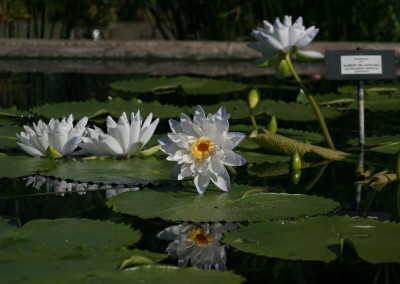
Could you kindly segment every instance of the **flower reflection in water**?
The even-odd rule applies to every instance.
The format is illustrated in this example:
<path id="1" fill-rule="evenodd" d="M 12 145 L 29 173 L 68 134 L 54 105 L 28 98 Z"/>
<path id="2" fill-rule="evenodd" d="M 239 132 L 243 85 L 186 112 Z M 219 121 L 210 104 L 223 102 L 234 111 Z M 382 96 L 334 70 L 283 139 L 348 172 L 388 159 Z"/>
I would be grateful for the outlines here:
<path id="1" fill-rule="evenodd" d="M 210 269 L 214 266 L 218 270 L 226 270 L 226 257 L 225 246 L 219 242 L 226 231 L 237 228 L 236 224 L 230 223 L 208 223 L 194 224 L 186 222 L 182 224 L 171 226 L 160 232 L 157 236 L 159 238 L 172 241 L 167 247 L 166 252 L 171 256 L 178 259 L 178 267 L 186 267 L 190 261 L 191 266 L 201 269 Z"/>
<path id="2" fill-rule="evenodd" d="M 52 192 L 57 193 L 62 196 L 68 192 L 73 192 L 77 193 L 81 195 L 89 191 L 100 190 L 104 190 L 106 193 L 106 198 L 108 199 L 115 195 L 117 195 L 127 191 L 136 191 L 140 189 L 137 187 L 120 187 L 116 188 L 110 185 L 105 185 L 86 183 L 72 182 L 68 182 L 64 180 L 60 180 L 53 178 L 46 177 L 38 175 L 35 175 L 24 178 L 26 181 L 26 186 L 31 186 L 39 191 L 44 185 L 48 194 Z"/>

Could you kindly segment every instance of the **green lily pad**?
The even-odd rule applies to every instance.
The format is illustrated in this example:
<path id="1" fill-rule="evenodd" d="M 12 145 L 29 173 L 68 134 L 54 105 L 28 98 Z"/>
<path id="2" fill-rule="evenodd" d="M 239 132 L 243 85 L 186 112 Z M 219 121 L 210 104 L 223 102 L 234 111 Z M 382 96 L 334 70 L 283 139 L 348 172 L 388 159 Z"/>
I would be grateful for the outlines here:
<path id="1" fill-rule="evenodd" d="M 14 148 L 18 145 L 16 143 L 18 140 L 16 136 L 16 134 L 24 130 L 20 127 L 15 125 L 8 125 L 6 126 L 0 126 L 0 148 L 1 150 L 5 150 L 9 148 Z"/>
<path id="2" fill-rule="evenodd" d="M 88 251 L 87 249 L 77 250 L 40 248 L 35 251 L 26 251 L 4 254 L 0 254 L 0 272 L 4 283 L 91 283 L 185 283 L 189 278 L 191 283 L 239 283 L 243 280 L 240 276 L 230 272 L 223 272 L 210 270 L 206 271 L 188 268 L 178 268 L 170 266 L 160 265 L 148 265 L 125 269 L 124 271 L 118 271 L 118 267 L 123 259 L 129 256 L 129 250 L 116 251 L 110 250 Z"/>
<path id="3" fill-rule="evenodd" d="M 132 251 L 132 255 L 128 258 L 123 261 L 120 267 L 120 270 L 124 269 L 128 267 L 136 266 L 141 265 L 146 265 L 155 264 L 167 258 L 169 256 L 166 254 L 158 253 L 136 249 Z"/>
<path id="4" fill-rule="evenodd" d="M 5 108 L 0 108 L 0 117 L 7 117 L 14 118 L 24 116 L 28 116 L 32 114 L 30 112 L 18 110 L 16 107 L 11 107 L 13 108 L 3 109 Z"/>
<path id="5" fill-rule="evenodd" d="M 400 142 L 394 142 L 396 143 L 392 143 L 385 145 L 379 146 L 371 148 L 370 150 L 376 152 L 388 154 L 395 154 L 399 153 L 400 149 Z"/>
<path id="6" fill-rule="evenodd" d="M 130 115 L 131 111 L 136 113 L 139 109 L 142 116 L 146 116 L 151 112 L 155 118 L 167 118 L 179 116 L 180 112 L 184 112 L 184 109 L 176 106 L 161 104 L 157 102 L 145 103 L 133 98 L 128 101 L 118 98 L 113 99 L 113 100 L 102 102 L 91 100 L 83 102 L 71 102 L 52 104 L 48 104 L 38 107 L 33 107 L 30 111 L 48 118 L 59 118 L 66 117 L 73 113 L 75 119 L 78 120 L 86 116 L 92 119 L 102 116 L 110 115 L 115 118 L 119 118 L 123 111 Z"/>
<path id="7" fill-rule="evenodd" d="M 220 94 L 240 91 L 245 90 L 248 86 L 244 84 L 229 81 L 199 78 L 183 76 L 173 77 L 169 78 L 165 77 L 151 78 L 115 82 L 110 85 L 113 89 L 137 93 L 169 94 L 173 92 L 178 88 L 182 88 L 185 94 L 193 94 L 216 95 Z"/>
<path id="8" fill-rule="evenodd" d="M 264 256 L 278 258 L 294 260 L 314 260 L 328 262 L 333 261 L 341 255 L 342 247 L 344 240 L 348 241 L 353 245 L 355 250 L 361 258 L 370 263 L 400 262 L 400 243 L 396 240 L 400 239 L 400 224 L 398 224 L 367 219 L 356 219 L 348 217 L 336 216 L 332 217 L 320 216 L 306 219 L 268 222 L 257 223 L 246 226 L 242 226 L 237 230 L 233 230 L 225 234 L 223 242 L 227 243 L 235 248 L 245 252 L 249 252 Z"/>
<path id="9" fill-rule="evenodd" d="M 224 221 L 230 222 L 239 221 L 256 221 L 276 219 L 284 219 L 299 216 L 309 216 L 327 213 L 338 207 L 338 203 L 331 200 L 316 196 L 302 195 L 277 194 L 264 192 L 262 188 L 233 184 L 230 192 L 225 193 L 210 185 L 204 195 L 199 195 L 193 186 L 176 187 L 161 187 L 143 190 L 135 192 L 128 192 L 112 198 L 106 203 L 115 211 L 143 218 L 160 218 L 175 221 L 211 222 Z"/>
<path id="10" fill-rule="evenodd" d="M 382 136 L 375 136 L 365 137 L 365 145 L 373 145 L 380 146 L 381 143 L 382 147 L 384 144 L 388 144 L 395 143 L 400 141 L 400 135 L 384 135 Z M 346 142 L 352 146 L 358 146 L 358 138 L 351 138 Z"/>
<path id="11" fill-rule="evenodd" d="M 177 178 L 171 178 L 170 174 L 174 164 L 164 159 L 158 159 L 154 157 L 140 158 L 137 157 L 129 159 L 117 159 L 113 158 L 99 159 L 93 159 L 63 162 L 58 165 L 53 170 L 43 173 L 45 176 L 54 176 L 63 179 L 69 179 L 81 182 L 88 182 L 123 185 L 154 184 L 177 183 Z"/>
<path id="12" fill-rule="evenodd" d="M 1 170 L 0 174 L 0 178 L 14 178 L 27 175 L 31 175 L 38 172 L 42 171 L 46 171 L 54 167 L 54 160 L 38 157 L 22 156 L 0 155 L 0 166 Z"/>
<path id="13" fill-rule="evenodd" d="M 140 238 L 140 233 L 128 226 L 123 224 L 118 224 L 108 221 L 103 221 L 84 219 L 60 219 L 52 220 L 42 219 L 31 221 L 24 225 L 14 237 L 19 241 L 18 248 L 28 250 L 40 246 L 52 247 L 54 248 L 67 247 L 75 249 L 83 246 L 89 248 L 111 248 L 115 249 L 128 246 L 137 242 Z"/>

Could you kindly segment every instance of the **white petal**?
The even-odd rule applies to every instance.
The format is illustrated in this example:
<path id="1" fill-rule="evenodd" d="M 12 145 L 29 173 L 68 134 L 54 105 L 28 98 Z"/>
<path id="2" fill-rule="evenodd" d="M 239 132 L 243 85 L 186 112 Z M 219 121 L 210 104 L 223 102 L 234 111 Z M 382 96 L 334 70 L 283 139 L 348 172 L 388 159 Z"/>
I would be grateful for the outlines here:
<path id="1" fill-rule="evenodd" d="M 150 126 L 153 115 L 154 114 L 150 113 L 144 122 L 142 126 L 142 129 L 147 127 Z"/>
<path id="2" fill-rule="evenodd" d="M 298 59 L 323 59 L 324 57 L 325 56 L 321 53 L 316 51 L 307 51 L 299 50 L 293 55 Z"/>
<path id="3" fill-rule="evenodd" d="M 117 140 L 113 137 L 109 135 L 99 135 L 99 141 L 102 148 L 108 153 L 114 156 L 117 155 L 122 155 L 123 153 L 123 151 L 120 145 Z"/>
<path id="4" fill-rule="evenodd" d="M 141 135 L 140 141 L 145 145 L 150 139 L 154 133 L 155 130 L 159 122 L 159 121 L 158 117 L 153 123 L 145 128 L 143 133 Z"/>
<path id="5" fill-rule="evenodd" d="M 308 45 L 314 38 L 317 34 L 319 30 L 320 29 L 315 29 L 314 25 L 306 30 L 300 38 L 295 44 L 298 48 L 302 48 Z"/>
<path id="6" fill-rule="evenodd" d="M 218 162 L 214 162 L 213 164 L 212 162 L 210 169 L 212 173 L 211 176 L 211 181 L 218 187 L 224 191 L 229 191 L 230 187 L 230 178 L 228 173 L 226 169 L 222 164 Z"/>
<path id="7" fill-rule="evenodd" d="M 193 119 L 194 122 L 198 122 L 201 125 L 202 122 L 205 121 L 206 118 L 205 113 L 203 109 L 199 104 L 196 108 L 195 113 Z"/>
<path id="8" fill-rule="evenodd" d="M 29 146 L 19 142 L 17 142 L 17 145 L 24 151 L 28 154 L 32 156 L 44 156 L 44 153 L 37 149 L 31 146 Z"/>
<path id="9" fill-rule="evenodd" d="M 169 119 L 169 123 L 170 127 L 174 134 L 175 133 L 183 132 L 183 130 L 180 122 L 177 121 L 172 119 Z"/>
<path id="10" fill-rule="evenodd" d="M 121 146 L 122 149 L 124 153 L 126 153 L 129 147 L 130 141 L 130 126 L 129 122 L 126 117 L 126 115 L 124 112 L 125 115 L 121 116 L 116 127 L 115 136 L 114 136 Z"/>
<path id="11" fill-rule="evenodd" d="M 263 23 L 265 31 L 271 34 L 272 33 L 273 33 L 274 28 L 272 24 L 267 21 L 264 20 Z"/>
<path id="12" fill-rule="evenodd" d="M 245 133 L 237 132 L 230 132 L 228 133 L 227 133 L 224 141 L 222 142 L 221 140 L 220 144 L 222 144 L 225 150 L 226 149 L 231 150 L 233 149 L 240 144 L 243 139 L 246 138 L 247 135 Z"/>
<path id="13" fill-rule="evenodd" d="M 247 163 L 246 159 L 242 156 L 237 154 L 232 151 L 227 151 L 225 154 L 224 158 L 222 161 L 223 164 L 230 166 L 239 166 L 243 165 Z"/>
<path id="14" fill-rule="evenodd" d="M 184 179 L 184 178 L 192 175 L 192 172 L 190 168 L 190 164 L 184 163 L 183 163 L 180 169 L 181 171 L 177 177 L 179 181 L 180 180 Z"/>
<path id="15" fill-rule="evenodd" d="M 61 152 L 60 153 L 64 156 L 70 155 L 78 146 L 81 141 L 81 137 L 79 136 L 75 136 L 66 143 L 63 147 Z"/>
<path id="16" fill-rule="evenodd" d="M 132 112 L 130 131 L 130 143 L 138 142 L 140 137 L 141 123 L 140 111 L 139 110 L 135 116 L 134 116 Z"/>
<path id="17" fill-rule="evenodd" d="M 210 180 L 210 176 L 211 175 L 203 173 L 205 174 L 197 174 L 194 178 L 194 182 L 197 190 L 199 194 L 204 194 L 205 191 L 209 184 Z"/>

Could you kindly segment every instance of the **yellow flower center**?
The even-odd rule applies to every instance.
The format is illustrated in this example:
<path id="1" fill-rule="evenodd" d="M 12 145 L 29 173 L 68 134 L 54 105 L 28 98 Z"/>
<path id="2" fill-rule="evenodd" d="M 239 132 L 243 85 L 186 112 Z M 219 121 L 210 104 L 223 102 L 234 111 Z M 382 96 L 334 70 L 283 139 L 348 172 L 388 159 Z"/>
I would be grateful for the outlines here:
<path id="1" fill-rule="evenodd" d="M 214 144 L 210 139 L 203 137 L 198 139 L 193 143 L 193 144 L 191 148 L 191 152 L 194 157 L 198 159 L 204 159 L 208 157 L 212 152 L 214 149 Z"/>
<path id="2" fill-rule="evenodd" d="M 189 235 L 194 244 L 195 244 L 198 246 L 206 246 L 211 243 L 212 243 L 212 238 L 210 234 L 206 234 L 202 228 L 198 228 L 191 230 L 189 233 Z"/>

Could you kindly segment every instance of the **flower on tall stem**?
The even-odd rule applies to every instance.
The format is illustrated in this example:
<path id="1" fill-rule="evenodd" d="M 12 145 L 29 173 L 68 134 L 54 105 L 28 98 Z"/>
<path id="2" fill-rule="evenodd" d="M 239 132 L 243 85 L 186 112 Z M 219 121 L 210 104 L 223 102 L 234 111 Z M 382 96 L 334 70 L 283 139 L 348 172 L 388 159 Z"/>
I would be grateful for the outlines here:
<path id="1" fill-rule="evenodd" d="M 191 266 L 200 269 L 210 269 L 213 267 L 218 270 L 226 270 L 226 257 L 225 246 L 220 243 L 223 233 L 238 227 L 232 223 L 221 224 L 223 223 L 212 223 L 190 224 L 186 222 L 182 224 L 171 226 L 160 232 L 157 236 L 159 238 L 172 241 L 167 247 L 166 252 L 171 256 L 178 259 L 178 267 L 186 267 L 190 261 Z"/>
<path id="2" fill-rule="evenodd" d="M 67 156 L 76 154 L 75 151 L 82 139 L 82 137 L 85 132 L 88 119 L 87 117 L 82 118 L 76 125 L 74 128 L 73 124 L 74 118 L 72 114 L 67 119 L 63 118 L 62 120 L 51 119 L 48 124 L 45 123 L 40 119 L 37 124 L 33 123 L 33 129 L 28 126 L 24 126 L 25 132 L 17 133 L 16 135 L 20 141 L 16 143 L 23 151 L 32 156 L 46 156 L 46 152 L 48 153 L 50 149 L 59 156 Z"/>
<path id="3" fill-rule="evenodd" d="M 111 116 L 107 116 L 107 134 L 103 132 L 103 130 L 95 126 L 94 129 L 88 128 L 88 136 L 83 138 L 82 142 L 79 146 L 86 152 L 92 155 L 103 156 L 114 156 L 127 157 L 140 154 L 144 145 L 146 145 L 152 136 L 159 122 L 158 118 L 152 122 L 152 113 L 150 113 L 143 123 L 139 110 L 135 115 L 132 111 L 131 116 L 131 122 L 129 122 L 125 111 L 116 123 Z M 157 151 L 159 146 L 154 147 L 154 152 Z"/>
<path id="4" fill-rule="evenodd" d="M 286 78 L 290 71 L 300 88 L 306 95 L 319 123 L 323 135 L 328 147 L 332 149 L 336 149 L 334 145 L 322 114 L 314 98 L 309 92 L 300 78 L 297 74 L 291 60 L 291 56 L 300 59 L 320 59 L 324 58 L 322 53 L 314 51 L 304 51 L 300 50 L 311 42 L 317 34 L 319 30 L 313 26 L 305 30 L 302 17 L 299 17 L 293 25 L 291 16 L 285 16 L 282 24 L 278 17 L 273 25 L 267 21 L 264 21 L 264 28 L 259 28 L 251 32 L 252 36 L 260 42 L 256 43 L 249 43 L 248 46 L 262 54 L 261 58 L 256 60 L 260 67 L 267 67 L 277 65 L 277 74 L 279 78 Z"/>
<path id="5" fill-rule="evenodd" d="M 229 124 L 229 114 L 227 114 L 224 106 L 219 109 L 215 114 L 209 114 L 206 116 L 204 110 L 199 106 L 197 106 L 193 121 L 183 113 L 180 117 L 180 122 L 171 119 L 169 122 L 172 132 L 166 137 L 159 139 L 161 145 L 160 149 L 168 155 L 167 160 L 178 162 L 173 169 L 172 174 L 181 180 L 189 176 L 193 176 L 195 185 L 197 190 L 200 194 L 204 193 L 209 184 L 210 180 L 218 187 L 225 191 L 229 191 L 230 187 L 230 178 L 227 170 L 225 166 L 238 166 L 243 165 L 247 162 L 243 157 L 234 153 L 233 150 L 246 136 L 244 133 L 228 132 Z"/>

